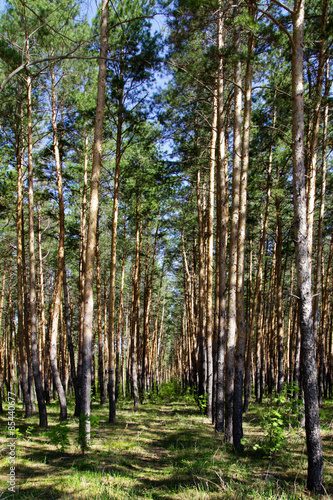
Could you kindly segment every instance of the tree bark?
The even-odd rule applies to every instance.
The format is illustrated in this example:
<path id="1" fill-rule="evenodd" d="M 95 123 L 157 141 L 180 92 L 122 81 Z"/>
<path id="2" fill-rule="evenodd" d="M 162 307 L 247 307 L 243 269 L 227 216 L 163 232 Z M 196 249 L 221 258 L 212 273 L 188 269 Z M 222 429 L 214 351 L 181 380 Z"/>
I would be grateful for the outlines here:
<path id="1" fill-rule="evenodd" d="M 204 226 L 203 215 L 204 211 L 201 196 L 201 173 L 199 168 L 197 172 L 196 183 L 197 209 L 198 217 L 198 240 L 199 262 L 199 287 L 198 320 L 198 327 L 197 331 L 198 337 L 197 341 L 198 345 L 198 396 L 204 396 L 206 389 L 205 356 L 204 350 L 205 334 L 204 326 L 205 318 L 205 293 L 204 276 L 205 272 L 204 237 Z"/>
<path id="2" fill-rule="evenodd" d="M 321 115 L 321 111 L 322 93 L 327 46 L 327 35 L 325 34 L 325 30 L 328 19 L 328 0 L 323 0 L 322 6 L 321 27 L 321 37 L 318 61 L 318 69 L 314 100 L 315 104 L 312 119 L 312 128 L 310 141 L 309 154 L 307 165 L 305 166 L 307 173 L 306 182 L 307 180 L 307 220 L 308 244 L 310 263 L 310 276 L 311 274 L 312 258 L 313 236 L 314 217 L 315 207 L 316 184 L 317 166 L 317 159 L 318 143 Z"/>
<path id="3" fill-rule="evenodd" d="M 233 164 L 232 197 L 231 220 L 230 248 L 229 267 L 229 292 L 228 315 L 227 340 L 225 386 L 225 433 L 224 437 L 226 442 L 233 443 L 233 415 L 234 393 L 235 354 L 237 327 L 237 282 L 238 238 L 240 195 L 241 165 L 241 146 L 242 142 L 241 137 L 242 93 L 242 64 L 239 58 L 235 66 L 234 105 L 234 141 Z M 240 47 L 240 34 L 237 32 L 235 43 L 237 53 L 239 53 Z"/>
<path id="4" fill-rule="evenodd" d="M 293 125 L 292 132 L 294 215 L 295 227 L 297 279 L 299 294 L 301 341 L 305 411 L 305 422 L 308 459 L 308 471 L 307 486 L 309 490 L 320 494 L 324 493 L 323 482 L 323 455 L 320 428 L 317 383 L 317 372 L 315 351 L 316 347 L 313 328 L 312 311 L 311 276 L 310 271 L 311 267 L 308 243 L 307 204 L 305 189 L 304 147 L 304 97 L 303 74 L 303 43 L 305 0 L 294 0 L 293 27 L 292 76 Z"/>
<path id="5" fill-rule="evenodd" d="M 16 156 L 17 162 L 17 217 L 16 221 L 17 239 L 17 314 L 18 318 L 17 335 L 20 360 L 20 367 L 22 387 L 23 401 L 25 412 L 25 417 L 28 418 L 33 414 L 33 409 L 29 391 L 27 363 L 25 358 L 24 347 L 24 334 L 25 330 L 24 326 L 24 284 L 23 249 L 23 165 L 23 150 L 20 146 L 19 137 L 16 138 L 17 146 Z"/>
<path id="6" fill-rule="evenodd" d="M 157 249 L 157 244 L 159 228 L 159 223 L 157 222 L 155 233 L 153 253 L 151 267 L 149 272 L 149 252 L 147 255 L 147 263 L 145 280 L 144 301 L 143 335 L 143 344 L 142 367 L 142 390 L 144 395 L 145 391 L 150 389 L 147 388 L 149 373 L 148 369 L 149 365 L 149 331 L 151 316 L 151 305 L 153 286 L 155 264 Z M 147 244 L 149 245 L 149 232 L 148 234 Z"/>
<path id="7" fill-rule="evenodd" d="M 116 419 L 115 375 L 114 345 L 115 335 L 115 299 L 116 287 L 115 283 L 116 279 L 116 263 L 117 241 L 118 213 L 119 199 L 120 165 L 122 154 L 122 136 L 123 114 L 123 81 L 121 72 L 120 78 L 118 104 L 117 130 L 116 147 L 116 155 L 115 164 L 113 210 L 111 244 L 111 249 L 110 284 L 109 307 L 109 355 L 108 378 L 109 410 L 109 422 L 114 423 Z"/>
<path id="8" fill-rule="evenodd" d="M 67 339 L 67 343 L 70 361 L 70 370 L 72 382 L 74 387 L 75 399 L 76 406 L 78 405 L 79 395 L 78 380 L 75 367 L 75 361 L 74 348 L 73 344 L 71 323 L 69 302 L 68 293 L 68 288 L 66 274 L 66 266 L 64 269 L 63 281 L 64 295 L 64 303 L 65 319 Z"/>
<path id="9" fill-rule="evenodd" d="M 39 423 L 40 427 L 47 427 L 47 414 L 41 379 L 41 375 L 39 367 L 39 359 L 37 335 L 37 311 L 36 288 L 35 253 L 34 218 L 34 203 L 33 180 L 33 148 L 32 125 L 32 82 L 29 74 L 27 80 L 28 104 L 27 102 L 28 118 L 28 188 L 29 210 L 29 244 L 30 266 L 30 326 L 31 346 L 32 364 L 37 398 L 39 411 Z M 26 52 L 28 61 L 29 49 L 29 42 L 27 42 Z"/>
<path id="10" fill-rule="evenodd" d="M 278 393 L 282 395 L 284 384 L 284 321 L 283 298 L 282 268 L 282 228 L 281 205 L 280 195 L 276 195 L 275 200 L 277 223 L 276 259 L 276 298 L 277 296 L 276 307 L 277 333 L 278 345 Z M 277 183 L 279 183 L 279 174 L 277 178 Z"/>
<path id="11" fill-rule="evenodd" d="M 78 390 L 78 396 L 76 400 L 75 415 L 77 418 L 80 414 L 81 394 L 82 388 L 82 345 L 84 313 L 84 284 L 86 264 L 87 235 L 86 232 L 87 228 L 86 226 L 87 212 L 88 168 L 88 134 L 86 134 L 85 141 L 84 168 L 83 187 L 80 228 L 80 258 L 79 281 L 79 307 L 78 330 L 78 359 L 77 368 Z"/>
<path id="12" fill-rule="evenodd" d="M 134 408 L 136 411 L 139 407 L 138 383 L 137 364 L 137 344 L 139 324 L 140 291 L 140 285 L 139 281 L 140 277 L 140 256 L 141 240 L 140 233 L 141 233 L 139 217 L 139 193 L 137 193 L 136 208 L 136 248 L 134 268 L 133 279 L 133 294 L 131 336 L 131 351 L 132 373 L 132 380 L 134 404 Z"/>
<path id="13" fill-rule="evenodd" d="M 97 232 L 96 255 L 96 284 L 97 306 L 97 319 L 98 341 L 98 383 L 100 398 L 100 404 L 103 405 L 105 404 L 104 379 L 104 360 L 103 351 L 104 347 L 103 336 L 102 313 L 102 304 L 101 281 L 100 254 L 99 241 L 99 224 L 98 222 Z"/>
<path id="14" fill-rule="evenodd" d="M 61 311 L 63 281 L 65 262 L 64 248 L 65 236 L 65 217 L 63 191 L 62 171 L 58 139 L 56 101 L 56 91 L 54 70 L 51 66 L 52 102 L 52 120 L 53 142 L 57 177 L 57 181 L 59 204 L 59 231 L 58 254 L 58 267 L 56 285 L 56 291 L 54 299 L 54 305 L 51 330 L 50 343 L 50 360 L 54 383 L 59 397 L 60 409 L 60 420 L 67 420 L 67 406 L 66 395 L 61 380 L 58 368 L 57 357 L 57 342 L 59 322 Z"/>
<path id="15" fill-rule="evenodd" d="M 323 269 L 322 263 L 323 255 L 323 226 L 325 211 L 326 182 L 327 160 L 327 140 L 329 113 L 329 106 L 328 102 L 330 82 L 329 73 L 329 59 L 327 59 L 326 66 L 325 97 L 325 104 L 323 130 L 322 147 L 321 191 L 320 204 L 320 208 L 317 243 L 317 263 L 315 275 L 313 311 L 314 323 L 314 334 L 317 338 L 317 334 L 319 319 L 319 296 L 321 293 L 322 299 L 322 321 L 320 326 L 319 349 L 319 403 L 321 407 L 324 390 L 324 361 L 325 355 L 324 342 L 326 330 L 326 323 L 327 299 L 328 299 L 325 287 L 323 285 L 322 273 Z M 329 365 L 330 366 L 331 351 L 327 350 Z M 325 274 L 328 278 L 329 273 Z"/>
<path id="16" fill-rule="evenodd" d="M 207 267 L 206 318 L 206 334 L 207 356 L 207 408 L 206 406 L 207 417 L 212 421 L 213 409 L 213 343 L 212 345 L 214 324 L 213 319 L 213 263 L 214 241 L 214 208 L 216 152 L 217 132 L 217 98 L 215 94 L 214 97 L 212 131 L 210 154 L 209 183 L 208 210 L 208 230 Z"/>
<path id="17" fill-rule="evenodd" d="M 91 381 L 92 341 L 93 305 L 93 288 L 94 266 L 96 247 L 97 220 L 98 214 L 100 172 L 102 157 L 102 140 L 104 113 L 105 99 L 107 57 L 108 51 L 108 17 L 109 9 L 108 0 L 103 0 L 101 11 L 100 46 L 99 69 L 96 110 L 91 181 L 91 192 L 89 218 L 87 240 L 87 248 L 84 293 L 84 313 L 82 355 L 82 392 L 80 414 L 80 433 L 81 445 L 83 450 L 90 445 L 90 427 Z"/>
<path id="18" fill-rule="evenodd" d="M 123 248 L 122 269 L 121 273 L 120 296 L 119 306 L 118 327 L 117 340 L 116 363 L 116 385 L 115 396 L 117 401 L 119 396 L 120 376 L 122 360 L 125 351 L 124 340 L 124 331 L 121 339 L 121 331 L 123 331 L 124 305 L 124 286 L 125 278 L 126 256 L 126 250 L 127 252 L 126 243 L 126 212 L 125 210 L 124 219 L 124 237 Z M 122 340 L 122 350 L 120 347 L 120 343 Z"/>
<path id="19" fill-rule="evenodd" d="M 250 33 L 248 43 L 248 56 L 246 69 L 245 82 L 244 119 L 242 145 L 242 162 L 240 184 L 239 217 L 238 231 L 237 264 L 237 293 L 236 297 L 237 319 L 237 329 L 238 333 L 237 337 L 235 357 L 235 371 L 234 394 L 233 419 L 233 443 L 236 450 L 243 450 L 243 446 L 241 442 L 243 435 L 242 415 L 243 411 L 242 397 L 243 393 L 244 366 L 245 362 L 246 334 L 246 320 L 245 315 L 244 292 L 245 254 L 246 222 L 247 196 L 247 186 L 249 162 L 250 140 L 251 97 L 252 89 L 252 58 L 254 50 L 254 36 Z M 250 14 L 253 18 L 252 8 Z"/>
<path id="20" fill-rule="evenodd" d="M 227 262 L 227 251 L 229 208 L 228 181 L 227 141 L 226 132 L 228 126 L 224 123 L 228 114 L 225 108 L 226 104 L 224 98 L 224 64 L 222 52 L 224 45 L 224 22 L 221 1 L 220 3 L 219 17 L 218 24 L 218 43 L 219 57 L 218 80 L 218 105 L 217 128 L 218 137 L 217 174 L 217 193 L 218 204 L 217 211 L 218 251 L 219 255 L 218 262 L 219 266 L 218 275 L 218 295 L 216 298 L 218 305 L 218 329 L 217 333 L 216 392 L 215 429 L 218 432 L 224 432 L 225 376 L 226 333 L 226 304 L 227 282 L 226 274 Z"/>

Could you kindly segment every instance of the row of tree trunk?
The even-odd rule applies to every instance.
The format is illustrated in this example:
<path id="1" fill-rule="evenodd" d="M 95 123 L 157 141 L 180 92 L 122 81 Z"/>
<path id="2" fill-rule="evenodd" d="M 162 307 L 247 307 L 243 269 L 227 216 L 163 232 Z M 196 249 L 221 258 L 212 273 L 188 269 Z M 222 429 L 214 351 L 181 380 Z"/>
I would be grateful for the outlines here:
<path id="1" fill-rule="evenodd" d="M 252 71 L 252 57 L 254 49 L 254 36 L 250 32 L 248 39 L 246 67 L 244 73 L 240 56 L 235 62 L 233 78 L 233 150 L 231 200 L 229 205 L 228 169 L 226 160 L 228 145 L 228 126 L 231 109 L 225 99 L 225 81 L 223 64 L 224 30 L 221 3 L 217 44 L 220 61 L 213 110 L 209 179 L 201 179 L 200 168 L 196 176 L 196 194 L 198 218 L 198 238 L 190 259 L 186 254 L 183 236 L 184 280 L 186 298 L 182 333 L 179 342 L 182 347 L 183 360 L 178 359 L 179 370 L 183 368 L 186 360 L 187 372 L 182 376 L 197 383 L 199 398 L 205 397 L 207 416 L 213 419 L 217 431 L 224 432 L 225 440 L 233 444 L 236 449 L 242 450 L 242 412 L 247 409 L 251 393 L 251 383 L 254 382 L 256 398 L 261 401 L 265 389 L 282 393 L 286 380 L 303 389 L 305 405 L 305 421 L 308 451 L 308 486 L 311 491 L 323 492 L 323 463 L 319 419 L 317 381 L 317 364 L 319 368 L 319 403 L 323 394 L 331 394 L 332 344 L 329 326 L 331 319 L 328 301 L 330 287 L 331 259 L 326 270 L 326 282 L 322 284 L 323 228 L 326 169 L 326 148 L 322 154 L 322 183 L 316 263 L 313 288 L 311 282 L 315 196 L 319 126 L 323 119 L 324 141 L 326 145 L 327 110 L 322 117 L 320 112 L 325 70 L 325 40 L 321 43 L 315 95 L 315 105 L 312 126 L 308 132 L 309 149 L 306 157 L 304 153 L 304 126 L 303 51 L 304 0 L 295 0 L 293 13 L 293 32 L 290 37 L 292 56 L 293 107 L 292 153 L 293 165 L 295 248 L 295 258 L 290 259 L 288 268 L 283 268 L 283 234 L 280 191 L 272 201 L 273 135 L 267 174 L 266 206 L 263 211 L 262 229 L 256 257 L 257 265 L 254 275 L 252 246 L 248 245 L 250 255 L 247 273 L 247 294 L 244 291 L 247 194 L 247 182 L 249 163 Z M 215 317 L 213 313 L 213 259 L 214 183 L 215 165 L 217 171 L 215 261 Z M 276 228 L 273 250 L 267 232 L 272 202 L 275 206 Z M 287 282 L 290 288 L 289 305 L 286 312 L 283 289 Z M 322 30 L 327 24 L 327 1 L 322 9 Z M 240 53 L 240 34 L 236 31 L 234 41 L 235 52 Z M 319 363 L 315 358 L 318 328 L 320 333 L 318 345 Z M 249 3 L 249 16 L 255 16 L 254 4 Z M 276 117 L 275 105 L 272 111 L 274 130 Z M 294 290 L 294 265 L 296 269 L 297 286 Z M 278 186 L 281 178 L 279 170 L 275 177 Z M 321 299 L 322 322 L 318 321 Z"/>

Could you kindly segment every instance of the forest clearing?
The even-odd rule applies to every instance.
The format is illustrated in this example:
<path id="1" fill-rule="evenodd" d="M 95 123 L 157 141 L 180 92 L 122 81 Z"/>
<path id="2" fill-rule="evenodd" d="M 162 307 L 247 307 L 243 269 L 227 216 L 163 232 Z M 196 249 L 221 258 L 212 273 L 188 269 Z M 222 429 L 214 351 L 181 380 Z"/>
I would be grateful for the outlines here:
<path id="1" fill-rule="evenodd" d="M 5 483 L 3 495 L 64 498 L 181 498 L 298 498 L 332 494 L 333 310 L 333 165 L 332 88 L 333 2 L 327 0 L 0 0 L 0 417 L 2 422 L 1 457 Z"/>

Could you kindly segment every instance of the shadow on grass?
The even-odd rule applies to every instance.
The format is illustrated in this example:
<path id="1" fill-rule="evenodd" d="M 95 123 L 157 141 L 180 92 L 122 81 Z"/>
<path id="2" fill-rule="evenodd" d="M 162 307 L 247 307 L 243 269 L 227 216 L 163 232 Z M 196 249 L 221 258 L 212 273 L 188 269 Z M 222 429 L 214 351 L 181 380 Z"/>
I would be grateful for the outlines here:
<path id="1" fill-rule="evenodd" d="M 200 411 L 193 405 L 188 407 L 187 403 L 176 402 L 159 406 L 149 404 L 141 406 L 135 413 L 129 403 L 120 406 L 115 425 L 107 423 L 107 408 L 94 407 L 92 412 L 100 418 L 98 433 L 93 446 L 83 457 L 79 452 L 63 453 L 46 447 L 46 434 L 38 429 L 36 418 L 18 421 L 20 432 L 25 435 L 30 427 L 31 442 L 20 441 L 20 463 L 17 469 L 17 485 L 21 490 L 13 496 L 0 496 L 0 498 L 45 499 L 71 498 L 70 488 L 75 486 L 75 498 L 121 499 L 146 498 L 160 500 L 171 500 L 186 490 L 209 491 L 213 498 L 254 498 L 251 493 L 254 482 L 266 484 L 268 489 L 278 485 L 288 495 L 298 486 L 304 491 L 304 470 L 295 477 L 295 468 L 286 467 L 287 450 L 282 450 L 274 462 L 264 457 L 262 453 L 249 445 L 243 454 L 236 454 L 231 447 L 223 444 L 222 436 L 215 434 L 212 426 L 201 418 Z M 244 419 L 247 425 L 251 426 L 252 440 L 257 434 L 257 415 L 252 411 Z M 330 432 L 323 441 L 330 457 L 332 452 L 332 436 Z M 295 462 L 299 462 L 304 454 L 302 445 L 293 451 Z M 49 414 L 51 427 L 58 421 L 57 408 L 53 408 Z M 94 493 L 90 495 L 84 483 L 90 480 L 94 485 Z M 120 496 L 113 496 L 112 487 L 118 487 Z M 76 431 L 77 420 L 70 423 Z M 227 492 L 229 486 L 236 496 Z M 280 496 L 283 498 L 297 498 L 291 496 Z M 3 466 L 2 473 L 7 474 Z"/>

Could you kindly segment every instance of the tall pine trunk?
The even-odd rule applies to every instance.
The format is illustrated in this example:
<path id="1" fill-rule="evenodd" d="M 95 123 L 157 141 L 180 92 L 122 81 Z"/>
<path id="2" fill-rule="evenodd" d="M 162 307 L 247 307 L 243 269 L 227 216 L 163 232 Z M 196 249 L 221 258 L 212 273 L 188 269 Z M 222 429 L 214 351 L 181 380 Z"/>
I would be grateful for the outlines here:
<path id="1" fill-rule="evenodd" d="M 217 250 L 219 254 L 218 261 L 219 268 L 218 273 L 218 296 L 216 297 L 218 314 L 217 346 L 216 363 L 216 397 L 215 420 L 215 430 L 219 432 L 224 432 L 225 370 L 226 336 L 226 305 L 227 281 L 226 277 L 228 228 L 229 212 L 228 177 L 227 146 L 226 133 L 227 127 L 225 123 L 227 113 L 225 108 L 226 104 L 224 98 L 224 64 L 222 52 L 224 45 L 224 24 L 222 8 L 222 3 L 220 0 L 220 6 L 218 24 L 218 43 L 219 57 L 218 80 L 218 89 L 217 144 L 218 151 L 217 158 L 217 198 L 218 202 L 217 213 L 217 218 L 218 246 Z"/>
<path id="2" fill-rule="evenodd" d="M 65 262 L 64 248 L 65 238 L 65 220 L 62 174 L 61 162 L 59 148 L 57 126 L 56 99 L 56 88 L 54 71 L 51 67 L 52 99 L 52 119 L 53 141 L 56 169 L 59 204 L 59 231 L 58 254 L 58 268 L 56 284 L 56 290 L 54 300 L 54 306 L 52 320 L 50 343 L 50 360 L 54 383 L 59 397 L 60 409 L 60 420 L 67 420 L 67 404 L 65 391 L 60 377 L 57 360 L 57 342 L 59 323 L 59 319 L 61 312 L 63 281 Z"/>
<path id="3" fill-rule="evenodd" d="M 233 164 L 232 197 L 231 220 L 230 248 L 229 269 L 229 292 L 228 315 L 227 340 L 226 363 L 225 398 L 225 440 L 233 444 L 233 414 L 234 392 L 235 354 L 237 327 L 237 270 L 239 211 L 240 201 L 241 161 L 241 126 L 242 104 L 242 66 L 239 57 L 235 67 L 234 104 L 234 141 Z M 238 53 L 240 49 L 240 34 L 236 34 L 235 45 Z"/>
<path id="4" fill-rule="evenodd" d="M 28 370 L 27 363 L 25 358 L 24 343 L 25 326 L 24 323 L 24 286 L 23 247 L 23 161 L 23 151 L 20 146 L 19 137 L 17 137 L 17 151 L 16 155 L 17 161 L 17 211 L 16 215 L 17 245 L 17 330 L 17 334 L 20 362 L 20 373 L 22 388 L 23 401 L 25 412 L 25 417 L 28 418 L 33 414 L 32 402 L 30 396 L 28 381 Z M 4 273 L 5 274 L 6 267 L 5 266 Z"/>
<path id="5" fill-rule="evenodd" d="M 320 428 L 317 384 L 316 349 L 312 317 L 311 267 L 308 243 L 307 205 L 305 189 L 306 178 L 304 164 L 304 97 L 303 74 L 304 17 L 305 9 L 305 0 L 294 0 L 293 25 L 292 78 L 293 124 L 292 131 L 294 216 L 296 249 L 296 264 L 299 299 L 302 361 L 305 408 L 305 422 L 308 459 L 308 471 L 307 486 L 310 491 L 317 493 L 324 493 L 323 482 L 323 455 Z"/>
<path id="6" fill-rule="evenodd" d="M 120 164 L 122 153 L 122 135 L 123 113 L 123 82 L 121 74 L 120 82 L 118 105 L 117 130 L 116 147 L 116 155 L 115 164 L 113 210 L 111 244 L 110 286 L 109 305 L 109 340 L 108 338 L 109 352 L 108 381 L 109 407 L 109 422 L 114 423 L 116 419 L 115 375 L 115 354 L 114 350 L 115 330 L 115 304 L 116 282 L 116 264 L 117 242 L 118 212 L 119 200 Z"/>
<path id="7" fill-rule="evenodd" d="M 217 116 L 218 108 L 216 94 L 214 96 L 212 131 L 210 154 L 209 183 L 208 208 L 208 228 L 207 269 L 207 290 L 206 294 L 207 298 L 206 311 L 206 333 L 207 355 L 207 405 L 206 409 L 208 418 L 212 420 L 213 404 L 213 330 L 214 326 L 213 315 L 213 263 L 214 241 L 214 219 L 215 177 L 216 153 L 217 131 Z"/>
<path id="8" fill-rule="evenodd" d="M 92 352 L 93 301 L 93 289 L 94 267 L 96 248 L 97 220 L 98 214 L 100 173 L 102 156 L 102 141 L 105 99 L 107 57 L 108 51 L 108 19 L 109 7 L 108 0 L 103 0 L 101 14 L 99 71 L 95 123 L 91 180 L 91 192 L 89 218 L 87 240 L 87 248 L 84 289 L 84 311 L 82 353 L 82 390 L 80 406 L 80 434 L 81 446 L 83 450 L 90 445 L 90 428 L 91 380 Z"/>
<path id="9" fill-rule="evenodd" d="M 39 359 L 37 335 L 37 310 L 36 287 L 35 251 L 34 220 L 34 203 L 33 180 L 33 148 L 32 125 L 32 82 L 29 74 L 27 80 L 28 102 L 27 104 L 28 108 L 28 188 L 29 210 L 29 244 L 30 266 L 30 328 L 31 346 L 32 364 L 34 379 L 39 411 L 39 423 L 41 427 L 47 427 L 47 415 L 39 365 Z M 29 46 L 27 41 L 27 59 L 29 54 Z"/>
<path id="10" fill-rule="evenodd" d="M 234 405 L 233 410 L 233 442 L 235 449 L 240 450 L 244 448 L 241 442 L 243 435 L 242 415 L 243 411 L 242 400 L 245 358 L 246 338 L 246 323 L 244 297 L 245 250 L 246 226 L 247 190 L 248 171 L 249 165 L 250 135 L 251 102 L 252 80 L 252 57 L 254 49 L 254 37 L 250 33 L 248 43 L 248 56 L 245 79 L 244 123 L 243 128 L 242 159 L 242 165 L 240 183 L 240 195 L 239 216 L 238 237 L 237 260 L 237 294 L 236 298 L 237 316 L 237 328 L 238 332 L 236 345 L 235 362 Z"/>

